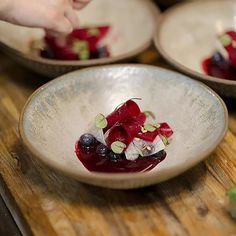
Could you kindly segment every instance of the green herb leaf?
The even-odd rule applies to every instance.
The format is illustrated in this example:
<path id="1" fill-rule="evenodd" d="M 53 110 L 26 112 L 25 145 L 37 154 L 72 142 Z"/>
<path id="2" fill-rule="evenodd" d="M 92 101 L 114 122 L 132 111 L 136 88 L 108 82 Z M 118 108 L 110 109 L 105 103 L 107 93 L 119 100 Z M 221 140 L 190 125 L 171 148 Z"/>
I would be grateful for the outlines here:
<path id="1" fill-rule="evenodd" d="M 100 35 L 100 32 L 98 28 L 92 28 L 88 30 L 89 37 L 90 36 L 96 36 Z"/>
<path id="2" fill-rule="evenodd" d="M 82 51 L 79 53 L 78 54 L 80 60 L 88 60 L 90 56 L 90 52 L 87 50 L 83 50 L 85 51 Z"/>
<path id="3" fill-rule="evenodd" d="M 219 39 L 221 43 L 223 46 L 227 46 L 231 44 L 232 40 L 232 39 L 228 34 L 224 34 L 220 36 Z"/>
<path id="4" fill-rule="evenodd" d="M 152 117 L 152 119 L 156 119 L 155 114 L 153 112 L 149 111 L 144 111 L 144 115 L 147 117 Z"/>
<path id="5" fill-rule="evenodd" d="M 84 50 L 88 51 L 89 49 L 89 47 L 88 42 L 87 42 L 83 40 L 75 40 L 73 43 L 73 51 L 76 53 L 80 53 L 82 51 L 86 51 Z"/>
<path id="6" fill-rule="evenodd" d="M 98 114 L 95 118 L 95 123 L 96 127 L 102 129 L 106 127 L 108 123 L 104 115 L 102 114 Z"/>
<path id="7" fill-rule="evenodd" d="M 236 188 L 234 187 L 230 189 L 226 192 L 226 194 L 229 198 L 230 200 L 235 202 L 235 208 L 236 206 Z"/>
<path id="8" fill-rule="evenodd" d="M 165 146 L 167 146 L 169 143 L 168 139 L 164 136 L 161 137 L 161 138 Z"/>
<path id="9" fill-rule="evenodd" d="M 236 218 L 236 189 L 235 187 L 230 189 L 226 192 L 226 194 L 229 198 L 229 210 L 231 215 L 235 220 Z"/>
<path id="10" fill-rule="evenodd" d="M 152 124 L 146 123 L 148 124 L 144 124 L 144 129 L 150 132 L 152 132 L 156 130 L 156 126 L 155 128 Z"/>
<path id="11" fill-rule="evenodd" d="M 111 144 L 111 148 L 114 153 L 121 154 L 124 150 L 126 148 L 126 144 L 120 141 L 116 141 Z"/>

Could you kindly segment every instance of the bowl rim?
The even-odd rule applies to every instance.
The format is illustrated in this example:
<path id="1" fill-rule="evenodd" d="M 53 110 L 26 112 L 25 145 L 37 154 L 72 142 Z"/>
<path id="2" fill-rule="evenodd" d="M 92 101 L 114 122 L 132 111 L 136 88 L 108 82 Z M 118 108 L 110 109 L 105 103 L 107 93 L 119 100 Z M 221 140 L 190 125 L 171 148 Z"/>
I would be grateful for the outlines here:
<path id="1" fill-rule="evenodd" d="M 150 16 L 150 21 L 152 21 L 153 25 L 153 30 L 150 36 L 143 44 L 136 48 L 128 52 L 115 56 L 114 56 L 103 58 L 84 60 L 57 60 L 44 58 L 40 56 L 28 54 L 16 49 L 11 47 L 0 41 L 0 45 L 3 49 L 7 49 L 9 50 L 16 55 L 28 60 L 39 63 L 44 64 L 55 66 L 82 66 L 80 67 L 88 66 L 112 63 L 134 57 L 136 55 L 137 55 L 142 52 L 150 46 L 153 40 L 156 30 L 156 26 L 159 21 L 161 14 L 159 7 L 150 0 L 147 0 L 143 1 L 138 1 L 145 7 L 149 10 L 151 17 Z"/>
<path id="2" fill-rule="evenodd" d="M 211 146 L 196 159 L 191 159 L 184 168 L 180 172 L 186 171 L 187 170 L 195 165 L 211 154 L 220 143 L 226 134 L 228 127 L 228 111 L 226 106 L 224 102 L 219 95 L 210 88 L 201 82 L 192 79 L 180 73 L 159 67 L 151 65 L 139 64 L 118 64 L 114 65 L 95 66 L 74 71 L 58 77 L 55 79 L 50 81 L 43 85 L 33 92 L 24 105 L 20 115 L 18 126 L 19 133 L 22 143 L 26 149 L 30 154 L 38 159 L 48 166 L 61 172 L 68 176 L 80 180 L 80 178 L 90 179 L 91 180 L 95 178 L 99 180 L 104 180 L 111 179 L 115 181 L 124 180 L 130 180 L 136 178 L 140 179 L 153 178 L 163 172 L 171 172 L 176 167 L 171 167 L 166 170 L 156 172 L 148 171 L 150 172 L 127 173 L 114 173 L 92 172 L 88 171 L 84 172 L 72 171 L 65 169 L 59 164 L 49 159 L 44 155 L 39 152 L 31 143 L 28 139 L 24 129 L 24 123 L 27 122 L 26 110 L 33 99 L 39 95 L 41 91 L 52 85 L 65 79 L 74 74 L 79 78 L 79 74 L 83 73 L 87 71 L 91 71 L 99 69 L 126 68 L 137 68 L 144 69 L 146 68 L 158 70 L 169 73 L 172 73 L 180 75 L 186 79 L 189 79 L 201 86 L 202 88 L 212 96 L 219 101 L 223 109 L 224 115 L 224 126 L 215 143 Z M 174 177 L 174 175 L 170 177 Z M 178 175 L 179 173 L 175 174 Z"/>
<path id="3" fill-rule="evenodd" d="M 164 12 L 162 14 L 160 18 L 159 25 L 159 27 L 157 27 L 156 33 L 154 37 L 154 44 L 159 52 L 167 62 L 168 62 L 178 70 L 190 76 L 192 76 L 203 81 L 207 81 L 214 82 L 218 84 L 231 85 L 236 85 L 236 81 L 232 80 L 223 79 L 212 76 L 207 75 L 196 71 L 190 68 L 179 62 L 169 55 L 168 52 L 163 46 L 161 42 L 161 36 L 165 21 L 171 17 L 176 12 L 180 10 L 183 11 L 190 5 L 193 7 L 201 5 L 201 6 L 208 3 L 213 3 L 218 4 L 219 2 L 224 3 L 225 3 L 225 1 L 229 2 L 236 4 L 234 0 L 226 0 L 223 2 L 220 0 L 207 0 L 203 1 L 193 1 L 178 3 L 168 9 Z"/>

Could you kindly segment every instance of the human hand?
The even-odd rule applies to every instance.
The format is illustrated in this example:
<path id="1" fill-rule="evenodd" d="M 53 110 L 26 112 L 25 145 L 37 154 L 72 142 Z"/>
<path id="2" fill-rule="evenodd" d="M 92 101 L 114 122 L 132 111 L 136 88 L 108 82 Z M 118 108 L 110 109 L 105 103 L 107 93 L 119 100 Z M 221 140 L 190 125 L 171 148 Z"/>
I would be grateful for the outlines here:
<path id="1" fill-rule="evenodd" d="M 87 4 L 90 0 L 29 0 L 31 1 L 23 0 L 0 0 L 0 19 L 8 22 L 20 25 L 31 27 L 37 27 L 46 29 L 48 31 L 57 33 L 68 34 L 73 30 L 73 28 L 77 27 L 79 22 L 78 17 L 73 8 L 80 9 Z"/>
<path id="2" fill-rule="evenodd" d="M 76 9 L 81 9 L 87 5 L 91 0 L 73 0 L 73 7 Z"/>

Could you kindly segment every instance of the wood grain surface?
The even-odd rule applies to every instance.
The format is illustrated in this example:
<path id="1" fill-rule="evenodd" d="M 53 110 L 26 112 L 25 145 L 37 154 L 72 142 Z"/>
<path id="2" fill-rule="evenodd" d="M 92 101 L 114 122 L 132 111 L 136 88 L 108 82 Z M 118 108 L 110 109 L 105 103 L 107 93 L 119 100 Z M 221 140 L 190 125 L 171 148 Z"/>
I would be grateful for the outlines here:
<path id="1" fill-rule="evenodd" d="M 231 236 L 236 235 L 236 222 L 230 216 L 225 205 L 225 191 L 229 188 L 236 185 L 236 101 L 231 99 L 225 99 L 230 114 L 229 129 L 225 138 L 212 155 L 203 162 L 180 176 L 169 181 L 147 188 L 129 191 L 112 190 L 93 187 L 78 182 L 50 169 L 38 161 L 27 155 L 19 139 L 17 127 L 21 109 L 30 94 L 38 87 L 48 80 L 23 68 L 1 54 L 0 59 L 1 68 L 0 73 L 0 173 L 2 177 L 0 181 L 0 192 L 24 235 L 45 236 L 78 236 L 97 235 L 101 236 L 110 235 L 118 236 L 122 235 L 129 236 L 137 235 L 144 236 L 160 235 L 167 236 L 197 236 L 201 235 L 214 236 Z M 152 48 L 138 57 L 138 62 L 168 67 L 158 56 Z"/>

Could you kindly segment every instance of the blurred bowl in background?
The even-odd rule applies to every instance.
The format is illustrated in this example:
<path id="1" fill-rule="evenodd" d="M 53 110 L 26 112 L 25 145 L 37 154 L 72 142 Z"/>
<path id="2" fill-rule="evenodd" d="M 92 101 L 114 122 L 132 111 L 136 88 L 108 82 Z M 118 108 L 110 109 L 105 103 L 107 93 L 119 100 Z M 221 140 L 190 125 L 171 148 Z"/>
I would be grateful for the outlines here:
<path id="1" fill-rule="evenodd" d="M 118 0 L 97 0 L 91 2 L 87 7 L 80 11 L 78 13 L 80 20 L 81 26 L 100 25 L 107 24 L 111 26 L 111 29 L 106 38 L 106 43 L 110 50 L 111 56 L 106 58 L 86 60 L 82 61 L 78 60 L 66 61 L 48 59 L 32 54 L 30 50 L 30 41 L 40 39 L 44 37 L 44 31 L 40 29 L 35 29 L 12 25 L 4 22 L 0 22 L 0 48 L 23 65 L 41 74 L 52 77 L 83 67 L 101 64 L 113 63 L 119 61 L 127 60 L 135 56 L 147 48 L 152 41 L 160 13 L 159 9 L 155 4 L 148 0 Z"/>
<path id="2" fill-rule="evenodd" d="M 215 0 L 217 1 L 208 0 L 204 1 L 197 1 L 178 4 L 164 12 L 156 34 L 154 38 L 155 44 L 162 56 L 171 64 L 179 70 L 205 83 L 224 96 L 236 97 L 236 81 L 222 79 L 206 75 L 203 71 L 201 67 L 202 60 L 212 54 L 217 49 L 218 41 L 217 36 L 227 30 L 236 28 L 236 1 L 232 0 Z"/>

